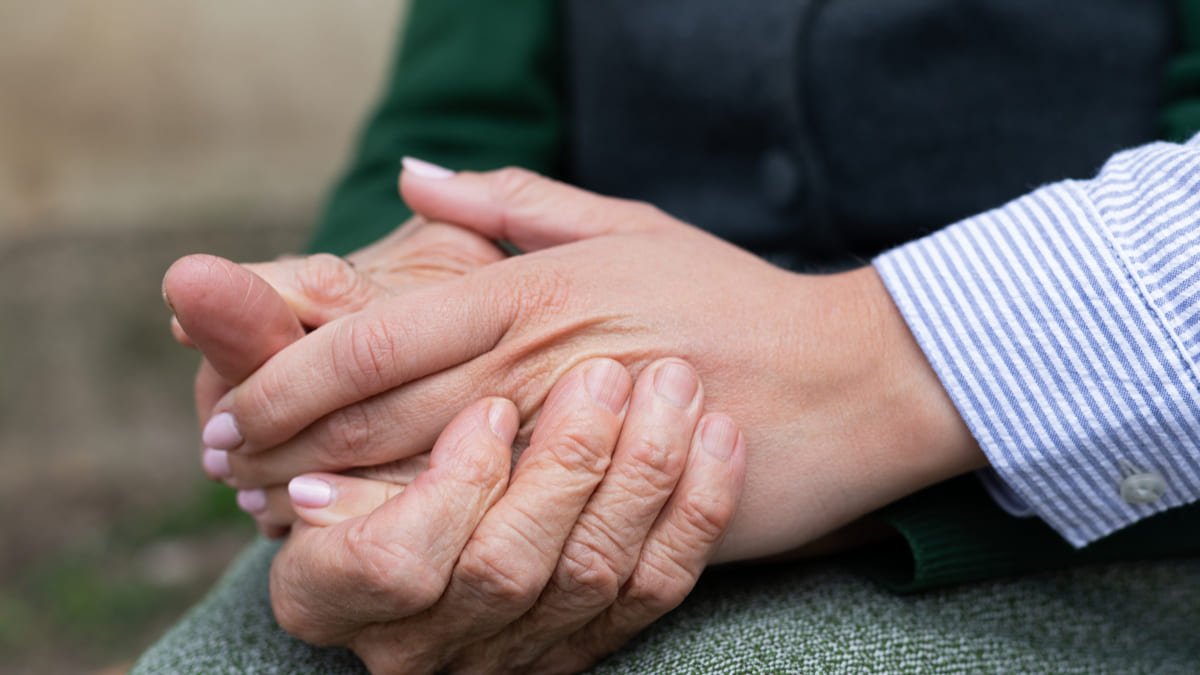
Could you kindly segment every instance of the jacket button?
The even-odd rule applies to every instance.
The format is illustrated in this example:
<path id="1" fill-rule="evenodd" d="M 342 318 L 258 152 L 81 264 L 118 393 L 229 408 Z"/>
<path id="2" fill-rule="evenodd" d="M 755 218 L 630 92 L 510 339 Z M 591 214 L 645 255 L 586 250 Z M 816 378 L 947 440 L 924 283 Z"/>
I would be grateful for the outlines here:
<path id="1" fill-rule="evenodd" d="M 1152 503 L 1158 501 L 1166 491 L 1166 484 L 1162 477 L 1156 473 L 1150 472 L 1142 472 L 1126 476 L 1122 481 L 1120 487 L 1121 496 L 1125 502 L 1134 505 Z"/>

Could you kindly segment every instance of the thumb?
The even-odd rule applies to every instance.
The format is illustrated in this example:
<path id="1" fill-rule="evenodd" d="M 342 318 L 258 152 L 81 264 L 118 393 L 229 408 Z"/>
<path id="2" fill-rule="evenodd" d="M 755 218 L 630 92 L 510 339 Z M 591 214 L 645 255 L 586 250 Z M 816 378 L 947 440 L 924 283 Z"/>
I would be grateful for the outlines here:
<path id="1" fill-rule="evenodd" d="M 405 158 L 400 179 L 401 195 L 410 207 L 427 218 L 460 225 L 491 239 L 509 241 L 526 252 L 599 236 L 659 229 L 668 221 L 657 209 L 645 203 L 603 196 L 550 179 L 520 168 L 509 168 L 483 173 L 455 172 L 412 158 Z"/>
<path id="2" fill-rule="evenodd" d="M 281 349 L 305 334 L 295 314 L 279 294 L 263 279 L 232 261 L 209 255 L 191 255 L 176 261 L 164 276 L 163 291 L 181 327 L 191 341 L 204 355 L 218 375 L 230 384 L 238 384 Z"/>

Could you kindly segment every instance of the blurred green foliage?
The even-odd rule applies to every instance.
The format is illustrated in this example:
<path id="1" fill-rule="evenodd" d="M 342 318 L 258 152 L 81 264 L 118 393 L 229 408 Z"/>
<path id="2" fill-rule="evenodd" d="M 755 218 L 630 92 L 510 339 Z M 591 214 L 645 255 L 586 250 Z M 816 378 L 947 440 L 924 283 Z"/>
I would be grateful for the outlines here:
<path id="1" fill-rule="evenodd" d="M 0 589 L 0 661 L 11 661 L 7 657 L 22 653 L 22 661 L 36 668 L 39 654 L 50 654 L 66 645 L 79 652 L 71 656 L 82 665 L 129 657 L 148 644 L 209 587 L 227 556 L 218 556 L 215 565 L 193 567 L 178 575 L 148 573 L 147 552 L 164 543 L 186 556 L 190 552 L 204 552 L 215 539 L 231 551 L 254 536 L 253 522 L 236 507 L 232 489 L 206 481 L 197 485 L 185 499 L 156 512 L 113 523 L 104 536 L 93 537 L 36 562 Z M 62 664 L 61 653 L 54 660 Z"/>

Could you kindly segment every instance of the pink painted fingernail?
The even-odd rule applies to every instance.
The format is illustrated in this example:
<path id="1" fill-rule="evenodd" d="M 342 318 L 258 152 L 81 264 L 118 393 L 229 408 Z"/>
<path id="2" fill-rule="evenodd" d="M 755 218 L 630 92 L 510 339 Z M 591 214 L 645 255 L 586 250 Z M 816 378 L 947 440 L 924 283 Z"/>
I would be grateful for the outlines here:
<path id="1" fill-rule="evenodd" d="M 320 479 L 308 476 L 298 476 L 289 482 L 288 491 L 292 501 L 296 506 L 308 508 L 323 508 L 329 506 L 333 500 L 333 488 L 329 483 Z"/>
<path id="2" fill-rule="evenodd" d="M 406 156 L 402 158 L 402 165 L 404 170 L 409 172 L 416 176 L 423 178 L 439 180 L 446 179 L 454 176 L 456 172 L 441 166 L 413 157 Z"/>
<path id="3" fill-rule="evenodd" d="M 627 388 L 624 383 L 624 367 L 612 360 L 602 359 L 588 367 L 585 377 L 586 388 L 595 400 L 608 408 L 614 413 L 619 413 L 624 407 L 628 393 Z"/>
<path id="4" fill-rule="evenodd" d="M 709 455 L 722 462 L 728 461 L 732 455 L 738 435 L 738 429 L 729 418 L 722 415 L 714 415 L 706 418 L 701 438 L 703 448 Z"/>
<path id="5" fill-rule="evenodd" d="M 250 490 L 242 490 L 237 493 L 237 502 L 239 507 L 246 512 L 253 514 L 257 514 L 266 510 L 267 506 L 267 497 L 265 491 L 260 489 L 252 489 Z"/>
<path id="6" fill-rule="evenodd" d="M 234 417 L 231 413 L 225 412 L 212 417 L 206 425 L 202 433 L 202 440 L 206 447 L 221 450 L 232 450 L 244 442 Z"/>
<path id="7" fill-rule="evenodd" d="M 207 448 L 203 451 L 202 458 L 202 465 L 205 471 L 211 478 L 218 479 L 227 477 L 232 474 L 227 452 L 211 448 Z"/>
<path id="8" fill-rule="evenodd" d="M 659 368 L 654 377 L 654 383 L 657 393 L 676 406 L 681 408 L 688 406 L 694 397 L 698 388 L 698 383 L 690 368 L 679 363 L 669 362 Z"/>

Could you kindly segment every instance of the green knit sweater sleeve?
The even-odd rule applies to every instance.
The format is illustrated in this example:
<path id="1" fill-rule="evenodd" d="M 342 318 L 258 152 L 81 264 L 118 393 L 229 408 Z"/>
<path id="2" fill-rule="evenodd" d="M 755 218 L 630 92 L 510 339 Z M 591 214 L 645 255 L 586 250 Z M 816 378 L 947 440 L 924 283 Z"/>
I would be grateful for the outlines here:
<path id="1" fill-rule="evenodd" d="M 384 92 L 359 139 L 352 160 L 331 194 L 309 248 L 342 254 L 374 241 L 405 221 L 411 213 L 398 196 L 397 185 L 401 157 L 410 155 L 458 169 L 486 170 L 514 164 L 553 176 L 561 152 L 562 132 L 561 52 L 558 3 L 553 0 L 413 0 Z"/>
<path id="2" fill-rule="evenodd" d="M 909 592 L 1094 563 L 1153 559 L 1200 554 L 1200 538 L 1191 535 L 1200 521 L 1200 502 L 1153 516 L 1081 549 L 1075 549 L 1038 518 L 1014 518 L 998 507 L 974 476 L 964 476 L 916 494 L 882 510 L 878 516 L 899 535 L 893 542 L 859 559 L 861 569 L 895 591 Z"/>
<path id="3" fill-rule="evenodd" d="M 1161 118 L 1163 134 L 1166 139 L 1174 141 L 1185 141 L 1200 130 L 1200 0 L 1180 0 L 1179 11 L 1179 28 L 1177 52 L 1168 65 L 1164 85 L 1165 107 Z"/>

